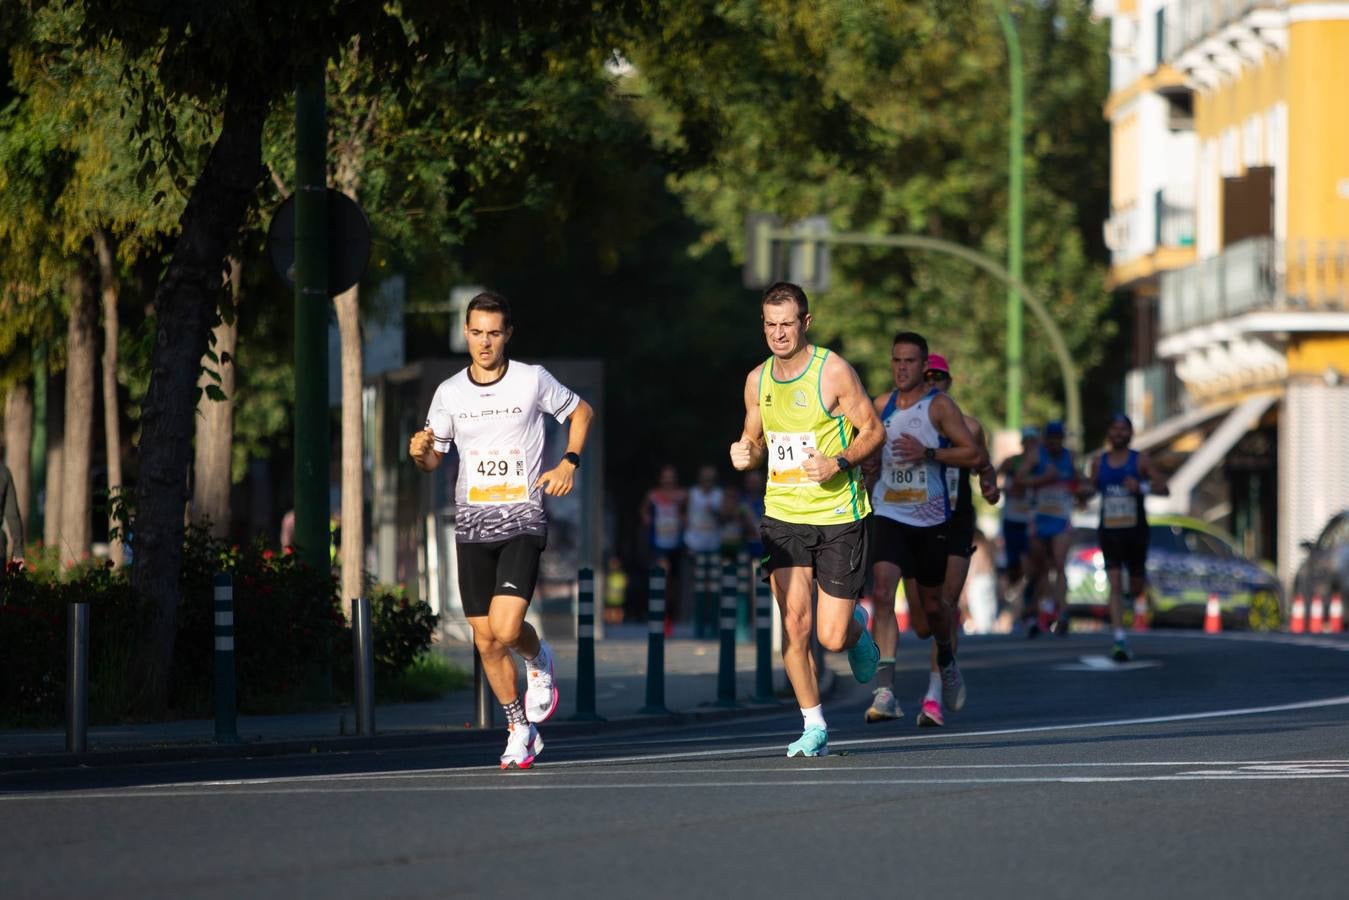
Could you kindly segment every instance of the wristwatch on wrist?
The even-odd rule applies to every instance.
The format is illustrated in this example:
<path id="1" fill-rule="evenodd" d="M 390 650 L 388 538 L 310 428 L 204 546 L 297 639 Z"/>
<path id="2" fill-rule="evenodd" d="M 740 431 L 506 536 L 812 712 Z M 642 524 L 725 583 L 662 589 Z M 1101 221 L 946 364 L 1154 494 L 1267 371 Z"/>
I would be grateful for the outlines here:
<path id="1" fill-rule="evenodd" d="M 572 464 L 574 468 L 579 468 L 580 462 L 580 458 L 579 454 L 570 451 L 563 454 L 562 458 L 563 460 Z"/>
<path id="2" fill-rule="evenodd" d="M 937 452 L 935 448 L 927 447 L 929 448 L 925 448 L 924 455 L 926 459 L 931 461 L 936 459 L 936 452 Z"/>
<path id="3" fill-rule="evenodd" d="M 839 455 L 833 458 L 838 466 L 840 472 L 846 472 L 851 466 L 850 461 L 843 455 Z"/>

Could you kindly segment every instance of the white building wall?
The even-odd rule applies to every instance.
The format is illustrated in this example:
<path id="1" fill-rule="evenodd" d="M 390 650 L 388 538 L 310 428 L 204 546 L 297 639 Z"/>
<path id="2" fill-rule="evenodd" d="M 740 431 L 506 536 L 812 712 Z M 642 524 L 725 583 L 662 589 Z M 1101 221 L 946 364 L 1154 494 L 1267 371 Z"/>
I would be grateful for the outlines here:
<path id="1" fill-rule="evenodd" d="M 1306 555 L 1300 546 L 1302 540 L 1314 540 L 1325 523 L 1332 515 L 1349 506 L 1349 468 L 1344 461 L 1341 448 L 1349 447 L 1349 384 L 1331 386 L 1319 380 L 1299 380 L 1288 383 L 1279 425 L 1278 463 L 1279 477 L 1278 541 L 1279 575 L 1286 587 L 1290 587 L 1297 568 Z"/>

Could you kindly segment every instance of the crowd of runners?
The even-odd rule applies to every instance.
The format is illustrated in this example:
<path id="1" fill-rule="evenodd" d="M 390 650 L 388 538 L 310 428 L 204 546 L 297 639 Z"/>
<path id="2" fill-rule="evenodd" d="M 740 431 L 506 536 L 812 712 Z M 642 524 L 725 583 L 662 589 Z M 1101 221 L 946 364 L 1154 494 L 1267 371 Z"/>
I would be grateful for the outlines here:
<path id="1" fill-rule="evenodd" d="M 1114 660 L 1130 660 L 1121 611 L 1126 571 L 1131 594 L 1142 593 L 1148 536 L 1143 495 L 1166 492 L 1165 482 L 1145 454 L 1129 449 L 1133 426 L 1123 414 L 1111 418 L 1105 450 L 1091 459 L 1084 478 L 1059 421 L 1023 430 L 1021 452 L 993 467 L 985 427 L 952 399 L 952 368 L 918 332 L 897 332 L 891 346 L 892 389 L 872 398 L 847 360 L 808 339 L 812 319 L 806 294 L 798 285 L 778 281 L 761 296 L 762 324 L 770 356 L 744 378 L 744 428 L 729 448 L 730 464 L 740 472 L 766 471 L 760 532 L 761 567 L 782 615 L 782 661 L 803 718 L 802 736 L 788 745 L 787 756 L 815 757 L 828 753 L 828 725 L 822 708 L 814 642 L 827 651 L 845 652 L 856 680 L 875 685 L 864 720 L 873 724 L 903 717 L 893 680 L 899 635 L 894 608 L 901 583 L 914 635 L 929 643 L 929 684 L 915 717 L 919 727 L 939 727 L 965 704 L 966 688 L 957 659 L 961 596 L 976 544 L 974 491 L 1002 509 L 1005 562 L 1025 635 L 1068 632 L 1066 566 L 1073 509 L 1100 493 L 1099 543 L 1109 583 Z M 505 297 L 485 291 L 469 303 L 463 328 L 472 361 L 435 391 L 425 428 L 412 436 L 408 453 L 422 470 L 433 470 L 453 447 L 458 450 L 456 546 L 460 595 L 489 684 L 506 717 L 508 733 L 501 768 L 529 768 L 544 745 L 537 726 L 554 714 L 558 701 L 551 650 L 525 619 L 547 536 L 542 496 L 570 493 L 594 411 L 542 367 L 513 361 L 505 354 L 513 322 Z M 567 449 L 552 468 L 543 471 L 544 415 L 568 425 Z M 526 689 L 521 696 L 514 655 L 525 661 Z"/>

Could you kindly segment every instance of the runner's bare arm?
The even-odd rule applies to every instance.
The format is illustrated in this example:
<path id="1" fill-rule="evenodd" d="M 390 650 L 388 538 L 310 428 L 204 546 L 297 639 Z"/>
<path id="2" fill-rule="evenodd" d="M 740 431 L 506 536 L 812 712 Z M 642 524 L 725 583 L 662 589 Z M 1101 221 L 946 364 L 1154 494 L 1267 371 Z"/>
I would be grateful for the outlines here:
<path id="1" fill-rule="evenodd" d="M 579 456 L 584 448 L 590 425 L 594 417 L 593 409 L 587 401 L 578 398 L 578 404 L 568 418 L 569 431 L 566 453 L 574 453 Z M 552 469 L 540 475 L 533 487 L 543 487 L 545 493 L 551 496 L 564 496 L 572 491 L 574 480 L 574 474 L 578 467 L 563 459 Z"/>
<path id="2" fill-rule="evenodd" d="M 940 394 L 933 399 L 930 409 L 932 421 L 938 432 L 950 442 L 951 446 L 943 448 L 935 448 L 933 458 L 944 465 L 963 468 L 978 468 L 985 455 L 978 445 L 966 424 L 964 416 L 956 403 L 948 395 Z M 901 437 L 903 458 L 909 462 L 916 462 L 926 457 L 926 449 L 909 435 Z"/>
<path id="3" fill-rule="evenodd" d="M 440 464 L 443 454 L 435 450 L 433 445 L 434 435 L 429 427 L 412 434 L 409 444 L 409 456 L 420 470 L 428 472 L 433 470 Z"/>
<path id="4" fill-rule="evenodd" d="M 975 471 L 979 481 L 981 494 L 987 503 L 996 504 L 1000 498 L 1000 494 L 997 478 L 997 472 L 993 466 L 988 452 L 987 435 L 978 420 L 971 416 L 965 415 L 965 420 L 980 449 L 982 456 L 982 461 Z"/>
<path id="5" fill-rule="evenodd" d="M 759 466 L 764 460 L 764 438 L 762 418 L 759 406 L 757 393 L 762 364 L 749 373 L 746 379 L 743 393 L 746 411 L 745 419 L 741 437 L 730 445 L 730 459 L 733 467 L 738 471 L 745 471 Z"/>
<path id="6" fill-rule="evenodd" d="M 1140 451 L 1139 458 L 1139 472 L 1149 483 L 1149 493 L 1159 496 L 1170 496 L 1166 476 L 1158 470 L 1146 453 Z"/>
<path id="7" fill-rule="evenodd" d="M 821 381 L 821 392 L 826 401 L 825 405 L 833 415 L 842 415 L 857 431 L 852 441 L 841 454 L 852 467 L 860 464 L 880 449 L 884 438 L 884 431 L 873 401 L 867 394 L 855 369 L 837 354 L 831 354 L 825 361 Z M 802 467 L 813 481 L 822 482 L 835 476 L 842 468 L 836 458 L 829 458 L 808 451 L 808 458 Z"/>

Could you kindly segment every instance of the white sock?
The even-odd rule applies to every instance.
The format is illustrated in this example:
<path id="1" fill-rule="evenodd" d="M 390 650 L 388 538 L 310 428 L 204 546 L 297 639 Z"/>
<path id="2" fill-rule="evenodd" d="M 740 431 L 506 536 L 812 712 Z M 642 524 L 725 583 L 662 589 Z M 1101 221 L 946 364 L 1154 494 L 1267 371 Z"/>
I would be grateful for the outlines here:
<path id="1" fill-rule="evenodd" d="M 817 705 L 811 708 L 801 708 L 805 729 L 814 726 L 827 730 L 827 726 L 822 711 L 822 705 Z"/>
<path id="2" fill-rule="evenodd" d="M 1123 629 L 1114 629 L 1114 640 L 1119 643 L 1124 643 L 1126 640 L 1126 636 Z"/>
<path id="3" fill-rule="evenodd" d="M 938 672 L 929 672 L 929 685 L 925 699 L 940 702 L 941 694 L 942 690 L 941 677 Z"/>

